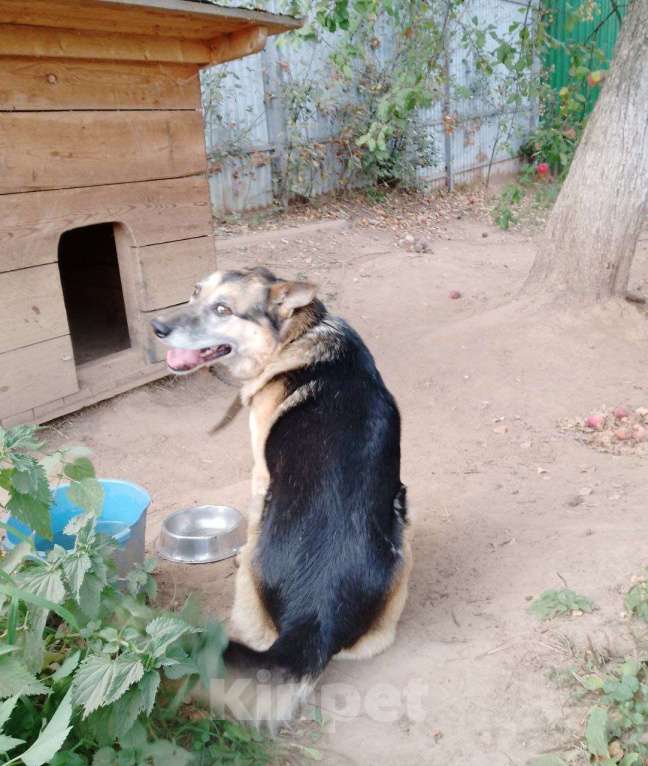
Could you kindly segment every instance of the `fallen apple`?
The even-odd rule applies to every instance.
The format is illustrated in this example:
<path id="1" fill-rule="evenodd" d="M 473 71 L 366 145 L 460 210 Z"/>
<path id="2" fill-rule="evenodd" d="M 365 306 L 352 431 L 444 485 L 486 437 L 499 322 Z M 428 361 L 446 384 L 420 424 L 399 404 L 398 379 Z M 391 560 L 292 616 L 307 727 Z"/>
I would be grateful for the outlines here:
<path id="1" fill-rule="evenodd" d="M 587 82 L 590 87 L 594 87 L 598 85 L 603 81 L 604 75 L 601 70 L 595 70 L 589 72 L 587 76 Z"/>
<path id="2" fill-rule="evenodd" d="M 598 414 L 594 414 L 586 418 L 585 422 L 585 426 L 592 429 L 597 430 L 601 430 L 605 424 L 605 420 L 604 416 Z"/>
<path id="3" fill-rule="evenodd" d="M 545 177 L 549 174 L 550 170 L 549 164 L 545 162 L 537 163 L 536 170 L 537 174 L 541 177 Z"/>

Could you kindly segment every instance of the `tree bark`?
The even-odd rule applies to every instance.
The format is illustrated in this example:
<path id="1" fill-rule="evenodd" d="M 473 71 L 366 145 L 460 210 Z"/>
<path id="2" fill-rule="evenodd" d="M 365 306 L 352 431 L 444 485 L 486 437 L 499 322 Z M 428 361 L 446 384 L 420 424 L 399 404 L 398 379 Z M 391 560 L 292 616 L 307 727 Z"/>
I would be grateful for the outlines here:
<path id="1" fill-rule="evenodd" d="M 625 295 L 637 241 L 648 212 L 648 0 L 634 0 L 624 20 L 609 73 L 575 154 L 572 165 L 550 216 L 525 288 L 526 292 L 546 292 L 571 302 L 594 303 Z"/>

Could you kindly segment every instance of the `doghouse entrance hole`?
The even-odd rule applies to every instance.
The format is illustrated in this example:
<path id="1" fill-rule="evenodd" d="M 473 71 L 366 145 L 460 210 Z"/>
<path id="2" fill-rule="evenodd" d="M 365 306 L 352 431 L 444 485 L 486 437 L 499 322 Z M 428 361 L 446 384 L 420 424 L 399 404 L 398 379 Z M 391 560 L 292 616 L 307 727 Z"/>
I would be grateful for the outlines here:
<path id="1" fill-rule="evenodd" d="M 63 233 L 59 242 L 58 263 L 76 365 L 92 361 L 129 348 L 131 344 L 114 230 L 113 223 L 103 223 L 73 229 Z"/>

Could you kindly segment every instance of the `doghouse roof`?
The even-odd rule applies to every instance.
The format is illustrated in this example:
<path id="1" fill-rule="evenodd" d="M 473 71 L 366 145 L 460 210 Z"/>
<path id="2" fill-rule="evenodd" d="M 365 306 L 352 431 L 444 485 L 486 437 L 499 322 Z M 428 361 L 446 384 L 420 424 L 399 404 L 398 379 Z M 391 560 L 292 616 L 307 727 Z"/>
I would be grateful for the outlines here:
<path id="1" fill-rule="evenodd" d="M 199 0 L 28 0 L 0 0 L 0 54 L 154 61 L 175 61 L 202 65 L 230 60 L 262 50 L 266 37 L 300 27 L 301 22 L 291 17 L 262 11 L 223 7 Z"/>

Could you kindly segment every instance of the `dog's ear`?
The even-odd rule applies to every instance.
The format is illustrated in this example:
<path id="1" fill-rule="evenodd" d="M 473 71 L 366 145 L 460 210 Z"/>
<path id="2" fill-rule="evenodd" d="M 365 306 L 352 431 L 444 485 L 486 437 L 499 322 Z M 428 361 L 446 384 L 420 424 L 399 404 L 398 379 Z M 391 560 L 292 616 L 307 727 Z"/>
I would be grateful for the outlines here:
<path id="1" fill-rule="evenodd" d="M 287 319 L 293 314 L 296 309 L 303 307 L 311 303 L 315 299 L 317 288 L 315 285 L 305 282 L 280 281 L 273 284 L 270 288 L 269 300 L 271 305 L 276 309 L 278 313 L 283 319 Z"/>

